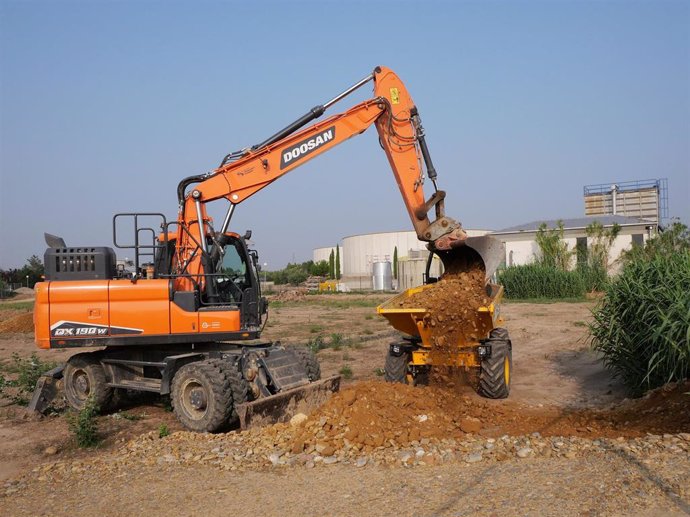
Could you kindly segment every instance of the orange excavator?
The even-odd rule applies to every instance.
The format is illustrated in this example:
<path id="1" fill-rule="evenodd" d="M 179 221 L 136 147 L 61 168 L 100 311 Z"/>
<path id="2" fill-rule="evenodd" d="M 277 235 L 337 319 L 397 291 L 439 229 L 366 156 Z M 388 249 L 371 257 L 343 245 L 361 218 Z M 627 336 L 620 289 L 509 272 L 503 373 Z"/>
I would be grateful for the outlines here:
<path id="1" fill-rule="evenodd" d="M 80 410 L 90 399 L 103 409 L 127 391 L 145 391 L 169 395 L 177 418 L 190 430 L 214 432 L 238 420 L 243 428 L 264 421 L 283 421 L 300 408 L 317 404 L 339 387 L 339 377 L 321 379 L 319 364 L 307 347 L 286 347 L 259 339 L 269 305 L 260 292 L 258 254 L 246 246 L 250 232 L 242 236 L 229 230 L 232 214 L 240 203 L 299 166 L 375 125 L 418 238 L 443 257 L 463 247 L 466 236 L 458 222 L 444 215 L 444 192 L 436 188 L 437 175 L 431 160 L 418 111 L 399 76 L 383 66 L 324 104 L 319 105 L 260 144 L 226 155 L 216 170 L 182 179 L 177 188 L 179 207 L 177 220 L 168 222 L 162 214 L 142 213 L 116 214 L 113 219 L 114 245 L 134 253 L 132 272 L 118 264 L 113 249 L 105 247 L 69 247 L 62 239 L 46 234 L 45 281 L 36 285 L 35 342 L 39 348 L 100 347 L 98 351 L 77 353 L 63 367 L 47 373 L 39 382 L 30 407 L 36 410 L 44 409 L 57 389 L 57 379 L 62 378 L 65 397 L 72 407 Z M 372 80 L 375 96 L 340 113 L 307 125 L 324 114 L 329 107 Z M 217 228 L 207 212 L 207 204 L 224 199 L 229 203 L 225 217 Z M 122 224 L 133 225 L 133 240 L 122 243 Z M 425 170 L 434 191 L 427 200 L 424 192 Z M 148 226 L 153 218 L 160 224 L 160 230 Z"/>

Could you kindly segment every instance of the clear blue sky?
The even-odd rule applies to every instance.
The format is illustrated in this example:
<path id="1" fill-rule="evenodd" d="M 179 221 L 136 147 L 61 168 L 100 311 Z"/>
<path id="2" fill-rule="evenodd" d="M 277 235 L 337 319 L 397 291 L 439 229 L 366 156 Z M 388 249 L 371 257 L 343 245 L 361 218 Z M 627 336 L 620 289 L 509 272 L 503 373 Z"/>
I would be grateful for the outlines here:
<path id="1" fill-rule="evenodd" d="M 41 2 L 0 0 L 0 267 L 21 266 L 30 254 L 44 254 L 43 231 L 62 235 L 69 245 L 111 245 L 111 217 L 114 212 L 151 211 L 176 217 L 176 185 L 181 178 L 213 169 L 225 153 L 259 142 L 312 107 L 327 100 L 382 63 L 401 75 L 420 110 L 442 189 L 448 190 L 447 212 L 469 228 L 502 228 L 533 220 L 583 216 L 582 188 L 584 184 L 669 177 L 670 214 L 690 222 L 690 2 L 566 2 L 562 1 L 512 2 L 327 2 Z M 293 172 L 237 208 L 233 230 L 254 229 L 253 241 L 270 270 L 311 258 L 311 248 L 332 245 L 344 235 L 412 228 L 373 129 Z M 340 111 L 371 94 L 368 89 L 330 111 Z"/>

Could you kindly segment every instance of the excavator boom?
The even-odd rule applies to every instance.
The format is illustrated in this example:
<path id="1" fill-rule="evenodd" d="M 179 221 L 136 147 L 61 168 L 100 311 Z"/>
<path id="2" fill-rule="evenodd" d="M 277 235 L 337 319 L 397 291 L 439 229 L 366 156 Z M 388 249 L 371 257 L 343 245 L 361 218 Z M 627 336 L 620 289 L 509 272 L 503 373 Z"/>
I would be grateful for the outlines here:
<path id="1" fill-rule="evenodd" d="M 182 180 L 178 193 L 181 208 L 178 219 L 178 225 L 191 230 L 182 234 L 177 244 L 178 264 L 184 264 L 187 272 L 198 276 L 198 283 L 204 284 L 202 255 L 198 249 L 210 232 L 208 225 L 210 221 L 205 208 L 207 203 L 223 198 L 230 202 L 228 213 L 218 233 L 225 233 L 234 207 L 299 166 L 375 125 L 383 148 L 389 161 L 412 224 L 419 239 L 429 242 L 433 249 L 448 250 L 462 244 L 466 237 L 459 223 L 444 214 L 445 192 L 436 189 L 436 173 L 427 147 L 419 113 L 403 83 L 394 72 L 384 67 L 377 67 L 372 73 L 325 104 L 317 106 L 288 126 L 260 144 L 226 156 L 219 167 L 206 175 L 195 176 Z M 339 113 L 304 128 L 310 122 L 323 115 L 326 109 L 370 81 L 374 81 L 374 97 Z M 425 169 L 434 186 L 434 193 L 426 200 L 424 193 Z M 189 279 L 181 279 L 179 285 L 189 287 Z M 435 209 L 435 219 L 431 221 L 428 214 Z"/>

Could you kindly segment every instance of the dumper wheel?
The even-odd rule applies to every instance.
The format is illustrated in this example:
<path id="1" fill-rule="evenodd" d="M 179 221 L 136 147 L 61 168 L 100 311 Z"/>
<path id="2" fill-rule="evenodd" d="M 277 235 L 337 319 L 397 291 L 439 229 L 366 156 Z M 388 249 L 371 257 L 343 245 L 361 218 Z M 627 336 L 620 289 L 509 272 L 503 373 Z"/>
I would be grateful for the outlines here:
<path id="1" fill-rule="evenodd" d="M 512 370 L 512 347 L 506 329 L 495 329 L 492 333 L 489 342 L 491 345 L 491 356 L 482 360 L 480 366 L 478 391 L 482 396 L 493 399 L 498 399 L 507 398 L 509 394 Z"/>
<path id="2" fill-rule="evenodd" d="M 310 381 L 313 382 L 321 379 L 321 374 L 320 365 L 314 353 L 307 348 L 296 347 L 291 350 L 299 357 L 300 361 L 305 368 Z"/>
<path id="3" fill-rule="evenodd" d="M 228 422 L 233 408 L 233 396 L 231 383 L 227 376 L 216 362 L 207 360 L 184 365 L 178 370 L 173 379 L 172 384 L 171 402 L 176 416 L 185 427 L 195 432 L 215 432 Z"/>
<path id="4" fill-rule="evenodd" d="M 96 406 L 100 409 L 106 410 L 112 397 L 113 389 L 107 386 L 105 373 L 98 356 L 92 353 L 73 355 L 68 361 L 63 373 L 65 396 L 68 403 L 75 410 L 83 409 L 88 399 L 92 398 Z"/>
<path id="5" fill-rule="evenodd" d="M 399 383 L 408 384 L 408 368 L 409 356 L 406 352 L 398 356 L 391 354 L 390 349 L 386 357 L 385 366 L 385 373 L 384 378 L 386 382 Z"/>

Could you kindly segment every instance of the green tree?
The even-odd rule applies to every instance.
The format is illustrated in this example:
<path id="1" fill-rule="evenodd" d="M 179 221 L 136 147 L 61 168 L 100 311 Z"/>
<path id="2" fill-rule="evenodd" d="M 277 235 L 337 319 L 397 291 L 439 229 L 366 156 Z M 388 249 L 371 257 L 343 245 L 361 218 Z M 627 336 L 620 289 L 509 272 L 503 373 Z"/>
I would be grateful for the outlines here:
<path id="1" fill-rule="evenodd" d="M 621 228 L 618 224 L 614 224 L 611 228 L 604 228 L 602 224 L 597 221 L 595 221 L 586 227 L 587 236 L 592 240 L 589 245 L 588 256 L 589 265 L 604 272 L 608 272 L 609 260 L 609 252 L 614 241 L 620 232 Z"/>
<path id="2" fill-rule="evenodd" d="M 338 281 L 341 277 L 340 261 L 339 246 L 336 246 L 335 268 L 335 277 Z"/>
<path id="3" fill-rule="evenodd" d="M 564 227 L 563 222 L 559 220 L 556 228 L 549 229 L 545 223 L 541 224 L 536 235 L 536 241 L 541 253 L 538 262 L 545 266 L 565 270 L 569 270 L 570 259 L 573 252 L 569 250 L 567 243 L 563 240 L 564 234 Z"/>
<path id="4" fill-rule="evenodd" d="M 333 250 L 331 250 L 329 257 L 329 279 L 335 279 L 335 255 Z"/>
<path id="5" fill-rule="evenodd" d="M 324 260 L 315 263 L 311 263 L 310 271 L 309 271 L 311 275 L 318 276 L 327 276 L 329 273 L 329 262 Z"/>
<path id="6" fill-rule="evenodd" d="M 393 278 L 397 280 L 398 276 L 398 251 L 397 246 L 395 246 L 393 256 Z"/>
<path id="7" fill-rule="evenodd" d="M 623 254 L 623 260 L 626 264 L 636 259 L 651 258 L 658 256 L 667 256 L 690 250 L 690 232 L 687 225 L 681 223 L 679 219 L 674 219 L 671 224 L 665 228 L 661 228 L 657 235 L 647 240 L 644 246 L 636 246 Z"/>

